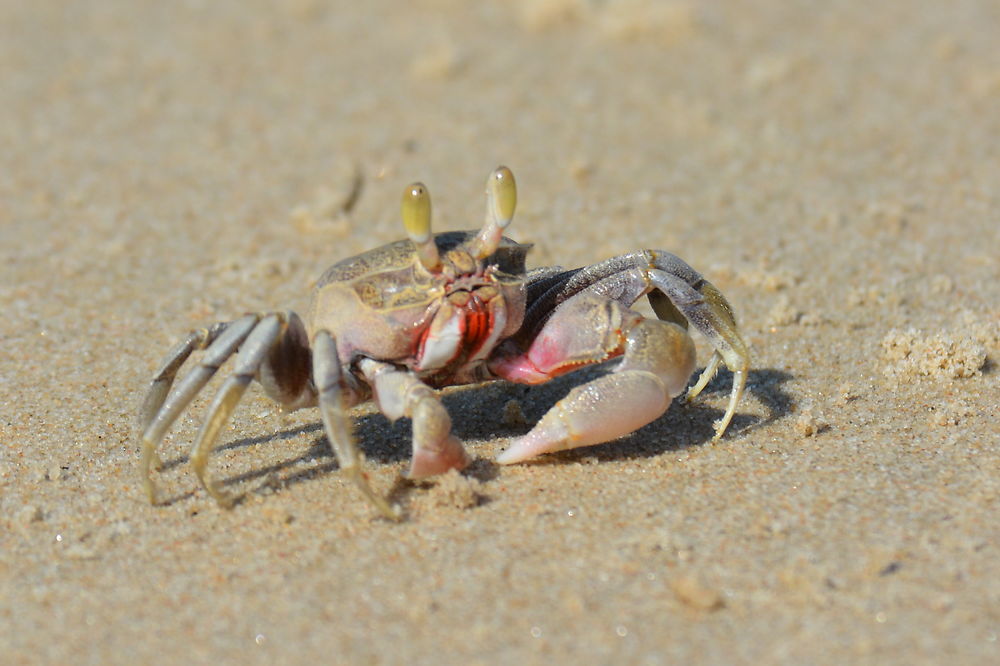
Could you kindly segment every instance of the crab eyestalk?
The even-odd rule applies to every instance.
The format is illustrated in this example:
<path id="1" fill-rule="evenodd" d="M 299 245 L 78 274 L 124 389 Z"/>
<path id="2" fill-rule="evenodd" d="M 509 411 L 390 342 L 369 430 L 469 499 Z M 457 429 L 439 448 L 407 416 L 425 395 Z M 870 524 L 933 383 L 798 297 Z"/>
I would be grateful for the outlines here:
<path id="1" fill-rule="evenodd" d="M 517 197 L 515 179 L 510 169 L 504 166 L 499 166 L 490 176 L 487 183 L 487 203 L 486 220 L 483 228 L 472 243 L 472 254 L 478 259 L 483 259 L 494 253 L 499 246 L 504 229 L 509 225 L 515 212 Z"/>
<path id="2" fill-rule="evenodd" d="M 439 253 L 431 229 L 431 205 L 430 196 L 426 186 L 418 182 L 410 185 L 405 189 L 402 197 L 401 210 L 403 224 L 409 238 L 414 245 L 419 259 L 424 268 L 430 271 L 438 269 L 440 265 Z"/>

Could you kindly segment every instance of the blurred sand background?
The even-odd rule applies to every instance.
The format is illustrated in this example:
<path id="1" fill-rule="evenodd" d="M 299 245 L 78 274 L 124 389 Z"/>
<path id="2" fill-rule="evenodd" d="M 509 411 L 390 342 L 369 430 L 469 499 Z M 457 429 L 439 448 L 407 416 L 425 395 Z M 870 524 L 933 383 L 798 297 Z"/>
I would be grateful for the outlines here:
<path id="1" fill-rule="evenodd" d="M 21 663 L 962 663 L 1000 663 L 1000 355 L 1000 5 L 994 2 L 657 2 L 646 0 L 503 2 L 21 2 L 0 5 L 0 662 Z M 315 409 L 282 416 L 255 386 L 249 393 L 210 465 L 245 502 L 222 511 L 198 486 L 185 457 L 212 391 L 206 392 L 165 442 L 159 484 L 169 504 L 151 508 L 141 494 L 133 420 L 150 376 L 171 344 L 190 329 L 256 309 L 305 309 L 311 284 L 330 263 L 402 236 L 397 207 L 402 186 L 419 178 L 431 187 L 438 230 L 479 227 L 484 179 L 501 162 L 517 173 L 521 204 L 509 235 L 536 245 L 529 265 L 580 265 L 643 246 L 675 251 L 720 287 L 734 304 L 754 356 L 749 393 L 725 439 L 712 443 L 712 424 L 725 407 L 732 375 L 723 371 L 703 397 L 618 442 L 502 469 L 490 461 L 549 407 L 581 377 L 535 388 L 495 385 L 447 395 L 456 430 L 476 459 L 468 473 L 413 487 L 398 482 L 409 456 L 408 428 L 362 408 L 356 424 L 374 484 L 406 507 L 408 521 L 398 525 L 381 521 L 339 474 Z"/>

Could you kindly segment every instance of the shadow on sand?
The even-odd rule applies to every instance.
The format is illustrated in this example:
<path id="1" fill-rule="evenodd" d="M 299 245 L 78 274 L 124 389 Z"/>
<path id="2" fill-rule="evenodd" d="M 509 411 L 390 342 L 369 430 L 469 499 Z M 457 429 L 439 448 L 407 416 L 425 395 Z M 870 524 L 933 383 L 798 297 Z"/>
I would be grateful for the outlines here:
<path id="1" fill-rule="evenodd" d="M 572 388 L 607 372 L 606 365 L 581 370 L 541 385 L 529 386 L 497 382 L 445 391 L 441 399 L 452 417 L 454 434 L 463 441 L 511 438 L 525 434 L 541 416 Z M 677 399 L 662 417 L 631 434 L 612 442 L 547 455 L 525 464 L 559 465 L 590 458 L 606 461 L 646 458 L 705 444 L 713 438 L 715 421 L 722 416 L 723 410 L 705 405 L 710 396 L 716 401 L 728 397 L 733 375 L 723 368 L 697 399 L 689 404 Z M 234 486 L 264 479 L 262 483 L 247 492 L 263 493 L 319 478 L 339 468 L 321 422 L 317 422 L 269 434 L 236 440 L 219 446 L 216 451 L 248 448 L 264 444 L 270 445 L 311 433 L 315 435 L 309 447 L 297 455 L 273 464 L 219 480 L 222 486 Z M 786 417 L 794 407 L 793 398 L 781 388 L 793 375 L 776 369 L 758 369 L 749 372 L 746 396 L 723 439 L 734 437 Z M 409 418 L 392 423 L 376 411 L 357 417 L 354 424 L 354 435 L 369 464 L 381 465 L 402 463 L 409 460 L 411 430 Z M 477 458 L 464 473 L 481 481 L 489 481 L 499 476 L 499 466 L 486 458 Z M 524 416 L 523 423 L 511 424 L 505 416 L 505 405 L 515 400 Z M 405 495 L 416 485 L 399 476 L 390 495 Z M 166 461 L 161 472 L 169 471 L 187 463 L 188 457 L 183 456 Z M 163 500 L 161 504 L 168 505 L 192 497 L 196 491 L 192 490 Z M 763 415 L 745 413 L 754 400 L 763 408 Z"/>

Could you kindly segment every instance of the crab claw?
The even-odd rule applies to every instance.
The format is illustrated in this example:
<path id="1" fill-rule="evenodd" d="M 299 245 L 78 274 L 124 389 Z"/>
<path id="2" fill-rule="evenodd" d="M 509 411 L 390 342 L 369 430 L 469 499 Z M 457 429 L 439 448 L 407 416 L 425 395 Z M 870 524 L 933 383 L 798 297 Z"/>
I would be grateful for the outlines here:
<path id="1" fill-rule="evenodd" d="M 529 433 L 517 439 L 496 459 L 499 464 L 510 464 L 523 461 L 541 454 L 606 442 L 630 433 L 658 418 L 667 410 L 673 398 L 682 393 L 695 365 L 695 350 L 693 342 L 684 329 L 672 323 L 639 318 L 638 321 L 622 321 L 622 328 L 627 330 L 622 348 L 607 351 L 625 356 L 613 372 L 577 387 L 550 409 Z M 568 327 L 565 321 L 550 321 L 543 333 L 536 339 L 537 351 L 532 360 L 535 344 L 523 360 L 537 366 L 536 360 L 546 367 L 557 358 L 574 358 L 589 333 Z M 501 365 L 497 368 L 504 371 L 509 366 Z"/>
<path id="2" fill-rule="evenodd" d="M 529 433 L 517 439 L 496 459 L 499 464 L 510 464 L 524 461 L 541 454 L 606 442 L 636 430 L 654 420 L 665 412 L 671 401 L 663 382 L 654 374 L 640 370 L 607 375 L 587 384 L 575 388 L 543 417 Z"/>

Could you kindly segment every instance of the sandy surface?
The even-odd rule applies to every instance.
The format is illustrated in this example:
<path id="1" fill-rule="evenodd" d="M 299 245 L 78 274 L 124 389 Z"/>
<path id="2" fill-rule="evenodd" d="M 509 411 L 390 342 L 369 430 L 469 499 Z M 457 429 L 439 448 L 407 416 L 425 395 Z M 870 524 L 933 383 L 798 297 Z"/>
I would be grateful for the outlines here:
<path id="1" fill-rule="evenodd" d="M 1000 659 L 1000 348 L 1000 14 L 995 3 L 709 3 L 614 1 L 355 3 L 184 2 L 25 3 L 8 0 L 0 8 L 0 308 L 0 652 L 3 663 L 539 663 L 572 658 L 577 663 L 997 663 Z M 530 265 L 581 265 L 641 246 L 674 250 L 706 275 L 733 301 L 754 354 L 750 390 L 727 437 L 713 444 L 710 429 L 725 407 L 731 375 L 725 371 L 695 405 L 674 405 L 664 417 L 622 441 L 501 469 L 493 458 L 532 422 L 581 377 L 532 389 L 498 384 L 447 396 L 457 432 L 477 460 L 467 474 L 412 488 L 398 481 L 408 461 L 408 428 L 361 409 L 356 426 L 375 485 L 407 508 L 405 524 L 380 521 L 339 473 L 314 409 L 282 416 L 255 386 L 212 459 L 213 471 L 246 500 L 232 511 L 221 510 L 199 487 L 185 460 L 211 391 L 199 400 L 162 446 L 167 468 L 156 478 L 169 503 L 151 508 L 140 492 L 133 421 L 149 378 L 169 346 L 191 328 L 253 310 L 306 307 L 310 284 L 330 263 L 401 236 L 397 205 L 403 184 L 421 178 L 434 193 L 437 229 L 478 227 L 484 178 L 500 162 L 515 169 L 522 194 L 511 236 L 537 244 Z"/>

